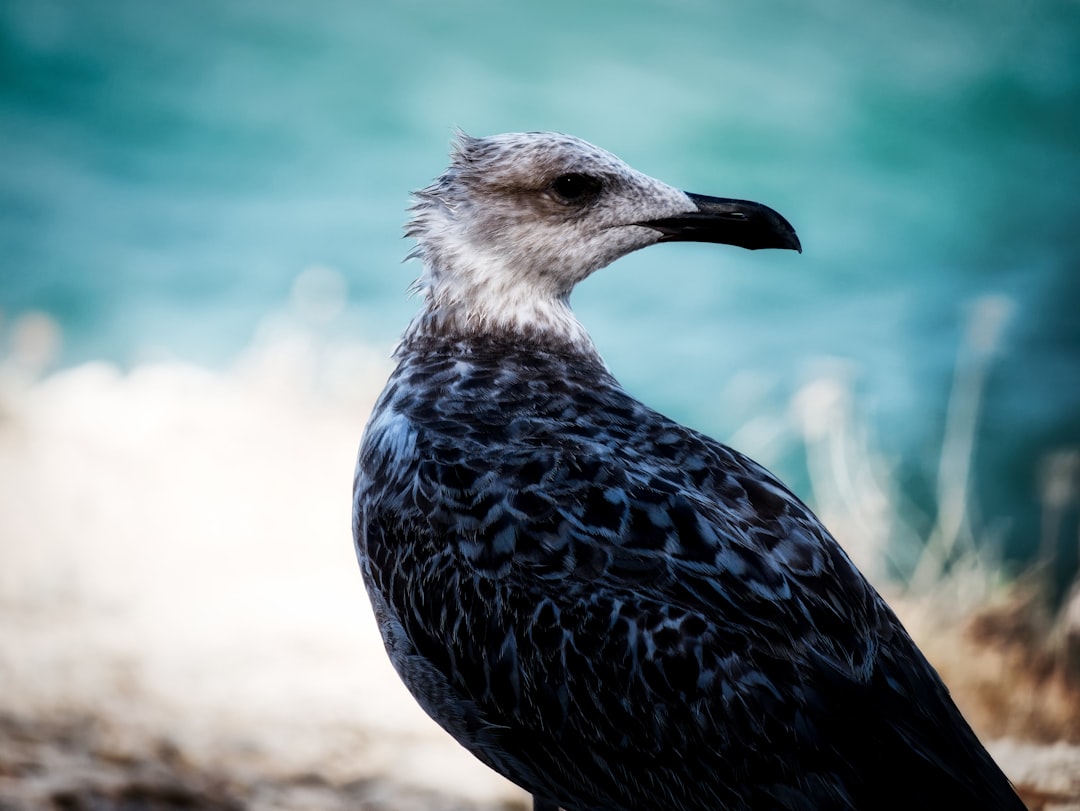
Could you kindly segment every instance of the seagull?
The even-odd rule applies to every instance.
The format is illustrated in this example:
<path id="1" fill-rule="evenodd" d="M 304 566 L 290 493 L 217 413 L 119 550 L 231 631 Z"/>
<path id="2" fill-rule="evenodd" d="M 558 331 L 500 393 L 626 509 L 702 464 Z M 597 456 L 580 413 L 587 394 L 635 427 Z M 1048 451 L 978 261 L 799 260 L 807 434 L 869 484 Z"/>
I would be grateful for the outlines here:
<path id="1" fill-rule="evenodd" d="M 657 243 L 687 241 L 802 251 L 795 230 L 778 212 L 758 203 L 686 193 L 632 169 L 609 152 L 565 134 L 529 132 L 478 138 L 458 134 L 447 171 L 415 195 L 407 231 L 422 262 L 421 305 L 394 354 L 397 364 L 364 430 L 354 481 L 353 532 L 360 567 L 387 652 L 402 681 L 425 711 L 477 758 L 531 794 L 536 811 L 739 811 L 743 809 L 1020 809 L 1025 808 L 952 701 L 947 689 L 893 613 L 817 518 L 778 478 L 742 454 L 636 401 L 615 379 L 568 303 L 574 285 L 625 254 Z"/>

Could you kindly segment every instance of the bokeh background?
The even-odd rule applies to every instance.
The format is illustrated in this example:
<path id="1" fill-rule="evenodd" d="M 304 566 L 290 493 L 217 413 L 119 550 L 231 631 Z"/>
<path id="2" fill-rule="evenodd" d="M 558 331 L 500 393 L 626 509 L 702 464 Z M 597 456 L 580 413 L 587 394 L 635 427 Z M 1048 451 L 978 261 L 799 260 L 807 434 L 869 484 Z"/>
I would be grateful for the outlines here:
<path id="1" fill-rule="evenodd" d="M 934 586 L 971 610 L 1026 582 L 1058 630 L 1064 621 L 1080 545 L 1080 6 L 1073 0 L 665 2 L 358 2 L 14 0 L 0 3 L 0 605 L 5 712 L 23 724 L 84 722 L 171 736 L 196 753 L 274 750 L 295 771 L 300 749 L 322 776 L 390 777 L 397 788 L 431 774 L 431 790 L 482 783 L 412 708 L 381 659 L 347 537 L 352 458 L 368 411 L 389 370 L 389 352 L 417 305 L 405 292 L 419 268 L 401 263 L 408 194 L 442 171 L 454 126 L 474 135 L 538 129 L 567 131 L 612 150 L 637 168 L 690 191 L 760 200 L 780 210 L 801 233 L 802 256 L 690 245 L 663 245 L 624 259 L 580 286 L 573 303 L 617 376 L 644 401 L 759 458 L 813 503 L 874 581 L 923 605 Z M 941 623 L 922 611 L 931 646 Z M 455 765 L 440 773 L 426 746 Z M 469 801 L 502 796 L 495 785 Z"/>

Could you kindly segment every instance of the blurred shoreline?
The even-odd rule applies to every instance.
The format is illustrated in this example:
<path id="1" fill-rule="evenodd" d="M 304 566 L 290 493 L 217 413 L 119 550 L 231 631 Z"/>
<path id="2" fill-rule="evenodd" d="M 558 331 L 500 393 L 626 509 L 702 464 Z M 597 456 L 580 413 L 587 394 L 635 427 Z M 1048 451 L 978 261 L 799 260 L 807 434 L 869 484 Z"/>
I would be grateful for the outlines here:
<path id="1" fill-rule="evenodd" d="M 368 412 L 389 371 L 388 350 L 326 342 L 281 321 L 224 372 L 173 362 L 140 364 L 125 374 L 104 362 L 42 375 L 34 371 L 32 340 L 4 366 L 0 380 L 0 626 L 0 809 L 105 808 L 337 809 L 357 805 L 400 809 L 525 808 L 525 796 L 476 762 L 422 714 L 391 671 L 369 612 L 349 537 L 350 488 L 355 450 Z M 1080 808 L 1080 668 L 1069 662 L 1065 620 L 1047 614 L 1037 589 L 977 570 L 978 588 L 963 587 L 972 569 L 939 579 L 934 588 L 904 594 L 884 579 L 872 548 L 855 555 L 875 575 L 979 732 L 1034 808 Z M 802 417 L 822 426 L 838 419 L 833 397 L 807 397 L 799 406 Z M 829 506 L 843 530 L 843 498 Z M 50 332 L 38 322 L 38 341 Z"/>
<path id="2" fill-rule="evenodd" d="M 119 770 L 95 767 L 95 747 L 118 745 L 136 772 L 157 758 L 135 753 L 172 750 L 194 771 L 214 771 L 228 790 L 247 773 L 251 791 L 265 778 L 279 780 L 288 794 L 295 774 L 318 775 L 320 780 L 362 784 L 389 797 L 426 796 L 446 785 L 462 804 L 499 804 L 521 793 L 479 765 L 427 719 L 400 685 L 386 658 L 366 600 L 349 533 L 350 489 L 355 452 L 368 411 L 389 370 L 386 358 L 365 347 L 321 344 L 305 332 L 281 327 L 224 373 L 178 363 L 148 363 L 124 373 L 105 363 L 87 364 L 35 379 L 9 364 L 0 393 L 0 560 L 0 808 L 52 808 L 51 791 L 111 792 Z M 252 795 L 243 807 L 280 807 Z M 128 807 L 87 802 L 62 808 Z"/>

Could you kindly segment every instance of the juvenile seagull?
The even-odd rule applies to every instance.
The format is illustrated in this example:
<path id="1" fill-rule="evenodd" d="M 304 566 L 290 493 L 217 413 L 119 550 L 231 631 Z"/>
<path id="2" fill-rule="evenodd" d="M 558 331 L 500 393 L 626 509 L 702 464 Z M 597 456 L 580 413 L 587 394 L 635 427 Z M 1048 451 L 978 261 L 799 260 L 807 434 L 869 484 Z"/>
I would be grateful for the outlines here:
<path id="1" fill-rule="evenodd" d="M 612 376 L 567 302 L 574 285 L 622 255 L 659 242 L 686 240 L 801 250 L 795 231 L 781 215 L 759 203 L 686 194 L 638 172 L 604 150 L 567 135 L 527 132 L 480 139 L 460 136 L 445 174 L 416 195 L 407 232 L 423 265 L 423 303 L 396 352 L 397 365 L 365 428 L 355 480 L 354 533 L 359 562 L 389 656 L 404 682 L 425 711 L 480 760 L 533 794 L 536 809 L 576 811 L 712 811 L 746 809 L 1020 809 L 1024 807 L 954 705 L 947 690 L 893 614 L 810 510 L 767 470 L 741 454 L 648 408 L 626 392 Z"/>

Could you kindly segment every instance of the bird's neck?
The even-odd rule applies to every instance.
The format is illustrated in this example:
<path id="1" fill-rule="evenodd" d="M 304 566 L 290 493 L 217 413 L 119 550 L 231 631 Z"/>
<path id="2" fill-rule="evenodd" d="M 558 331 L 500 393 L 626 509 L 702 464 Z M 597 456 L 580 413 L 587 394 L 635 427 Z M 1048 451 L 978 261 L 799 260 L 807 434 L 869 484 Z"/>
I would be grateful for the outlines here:
<path id="1" fill-rule="evenodd" d="M 537 278 L 528 279 L 482 267 L 456 268 L 452 274 L 428 267 L 420 282 L 424 297 L 423 306 L 414 318 L 403 338 L 403 346 L 416 341 L 452 341 L 490 338 L 497 341 L 551 348 L 558 351 L 584 355 L 599 361 L 599 355 L 591 338 L 570 307 L 567 295 L 550 288 Z"/>

